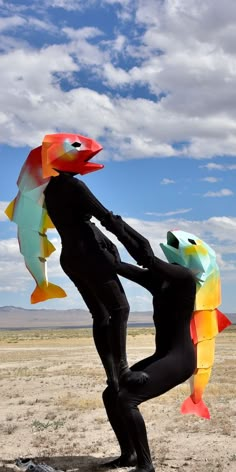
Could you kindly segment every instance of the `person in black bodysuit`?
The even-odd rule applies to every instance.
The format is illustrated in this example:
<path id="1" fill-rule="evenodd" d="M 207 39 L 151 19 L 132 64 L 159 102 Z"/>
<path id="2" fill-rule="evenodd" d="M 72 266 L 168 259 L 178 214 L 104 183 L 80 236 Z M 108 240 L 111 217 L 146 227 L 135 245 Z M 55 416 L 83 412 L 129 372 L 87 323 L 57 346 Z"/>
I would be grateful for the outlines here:
<path id="1" fill-rule="evenodd" d="M 110 213 L 103 222 L 104 226 L 116 235 L 136 261 L 147 269 L 117 261 L 117 273 L 122 276 L 139 284 L 151 292 L 153 296 L 153 319 L 156 330 L 156 348 L 154 354 L 147 358 L 142 360 L 131 367 L 132 372 L 141 371 L 147 374 L 147 380 L 145 384 L 133 386 L 121 384 L 120 390 L 116 394 L 108 386 L 103 394 L 104 405 L 110 422 L 118 440 L 121 451 L 120 457 L 108 463 L 102 464 L 102 467 L 116 468 L 136 465 L 135 472 L 154 472 L 147 438 L 146 427 L 138 406 L 143 402 L 163 394 L 177 385 L 188 379 L 193 373 L 196 366 L 195 351 L 190 335 L 190 323 L 195 301 L 196 285 L 194 275 L 190 270 L 179 265 L 167 263 L 155 257 L 148 241 L 124 222 L 121 218 Z"/>
<path id="2" fill-rule="evenodd" d="M 128 367 L 126 355 L 126 329 L 129 312 L 129 305 L 125 294 L 116 272 L 116 264 L 120 259 L 116 246 L 90 221 L 92 215 L 101 221 L 109 214 L 108 210 L 99 202 L 88 188 L 84 182 L 74 177 L 75 174 L 58 171 L 60 175 L 51 178 L 44 192 L 47 211 L 61 238 L 62 248 L 60 259 L 61 267 L 78 289 L 93 317 L 93 334 L 96 347 L 106 372 L 109 386 L 117 391 L 119 387 L 119 381 L 121 377 L 128 382 L 145 382 L 146 374 L 131 372 Z"/>

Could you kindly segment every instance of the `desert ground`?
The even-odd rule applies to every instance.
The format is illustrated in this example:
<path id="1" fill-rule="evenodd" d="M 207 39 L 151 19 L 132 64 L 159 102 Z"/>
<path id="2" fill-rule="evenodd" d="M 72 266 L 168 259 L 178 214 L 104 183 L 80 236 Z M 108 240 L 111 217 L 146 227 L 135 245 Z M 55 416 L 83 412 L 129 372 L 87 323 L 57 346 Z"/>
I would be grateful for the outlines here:
<path id="1" fill-rule="evenodd" d="M 107 420 L 102 401 L 102 393 L 105 386 L 105 375 L 93 343 L 90 330 L 82 329 L 67 330 L 7 331 L 0 331 L 0 393 L 1 397 L 0 416 L 0 472 L 8 472 L 19 471 L 15 464 L 16 457 L 31 457 L 36 462 L 43 462 L 63 471 L 86 472 L 95 470 L 102 462 L 119 455 L 119 450 L 115 437 Z M 162 396 L 140 406 L 146 422 L 153 460 L 157 472 L 236 472 L 236 329 L 227 329 L 217 337 L 215 361 L 211 380 L 203 397 L 211 412 L 211 420 L 206 420 L 190 415 L 180 415 L 181 402 L 189 395 L 189 384 L 185 383 Z M 130 329 L 128 339 L 128 355 L 130 364 L 152 353 L 154 344 L 153 329 Z M 118 469 L 122 472 L 129 469 Z"/>

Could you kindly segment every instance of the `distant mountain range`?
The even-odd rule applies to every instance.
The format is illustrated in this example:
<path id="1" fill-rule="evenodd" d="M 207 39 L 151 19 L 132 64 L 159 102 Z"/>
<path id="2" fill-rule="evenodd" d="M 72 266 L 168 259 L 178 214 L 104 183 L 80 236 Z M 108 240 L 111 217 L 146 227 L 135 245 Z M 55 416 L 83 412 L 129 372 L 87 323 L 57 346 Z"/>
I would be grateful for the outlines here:
<path id="1" fill-rule="evenodd" d="M 2 306 L 0 309 L 0 329 L 16 329 L 57 328 L 76 328 L 91 326 L 92 324 L 92 319 L 90 313 L 86 310 L 77 309 L 61 310 L 39 309 L 27 309 L 11 306 Z M 147 311 L 145 312 L 131 312 L 129 318 L 129 325 L 136 326 L 152 324 L 152 311 Z M 236 324 L 236 313 L 227 313 L 228 318 L 232 321 L 233 324 Z"/>

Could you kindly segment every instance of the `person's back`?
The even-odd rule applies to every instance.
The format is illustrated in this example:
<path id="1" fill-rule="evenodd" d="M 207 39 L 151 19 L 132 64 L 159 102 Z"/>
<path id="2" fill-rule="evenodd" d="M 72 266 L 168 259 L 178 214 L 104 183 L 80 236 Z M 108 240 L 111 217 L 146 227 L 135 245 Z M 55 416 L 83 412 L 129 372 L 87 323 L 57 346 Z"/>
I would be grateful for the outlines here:
<path id="1" fill-rule="evenodd" d="M 89 189 L 84 182 L 76 178 L 72 174 L 66 173 L 60 173 L 58 177 L 52 177 L 45 191 L 45 202 L 48 213 L 60 235 L 63 249 L 68 252 L 88 257 L 90 252 L 99 252 L 100 257 L 104 258 L 107 254 L 103 253 L 100 249 L 105 247 L 110 248 L 114 247 L 110 241 L 98 228 L 95 224 L 91 222 L 91 217 L 95 216 L 99 221 L 107 215 L 108 211 L 96 198 Z"/>
<path id="2" fill-rule="evenodd" d="M 151 271 L 154 288 L 155 286 L 155 270 L 160 282 L 160 276 L 164 277 L 161 288 L 159 283 L 157 284 L 153 294 L 153 305 L 154 311 L 153 318 L 156 329 L 156 342 L 158 353 L 165 353 L 177 346 L 183 346 L 183 341 L 187 341 L 192 344 L 189 327 L 194 307 L 196 291 L 196 284 L 194 276 L 190 270 L 181 266 L 170 264 L 160 260 L 155 257 L 155 262 Z"/>

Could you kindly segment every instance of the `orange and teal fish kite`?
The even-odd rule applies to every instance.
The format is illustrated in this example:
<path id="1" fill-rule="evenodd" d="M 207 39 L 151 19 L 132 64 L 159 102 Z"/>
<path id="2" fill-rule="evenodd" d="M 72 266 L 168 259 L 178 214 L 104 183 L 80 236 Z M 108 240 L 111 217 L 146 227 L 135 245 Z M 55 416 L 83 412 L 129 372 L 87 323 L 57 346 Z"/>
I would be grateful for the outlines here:
<path id="1" fill-rule="evenodd" d="M 66 297 L 65 291 L 60 287 L 49 282 L 47 276 L 47 271 L 46 260 L 55 249 L 51 242 L 48 239 L 46 233 L 48 228 L 55 228 L 48 214 L 44 202 L 44 191 L 48 184 L 52 176 L 58 175 L 58 171 L 68 172 L 83 175 L 103 168 L 103 164 L 90 163 L 89 160 L 102 149 L 101 145 L 89 138 L 76 134 L 64 134 L 59 134 L 45 135 L 42 145 L 32 150 L 28 156 L 21 170 L 17 183 L 19 190 L 17 195 L 14 200 L 10 203 L 5 212 L 8 217 L 17 224 L 18 230 L 18 238 L 20 251 L 24 257 L 26 266 L 35 280 L 36 287 L 31 296 L 31 302 L 32 304 L 54 298 Z"/>
<path id="2" fill-rule="evenodd" d="M 180 411 L 184 414 L 194 414 L 201 417 L 210 418 L 209 410 L 202 399 L 203 393 L 209 381 L 214 361 L 215 345 L 215 338 L 217 334 L 231 324 L 230 320 L 222 313 L 217 309 L 221 302 L 221 288 L 219 268 L 217 264 L 215 251 L 206 243 L 194 235 L 180 230 L 167 232 L 167 244 L 160 244 L 161 247 L 167 259 L 171 263 L 176 263 L 188 268 L 193 272 L 196 278 L 197 288 L 195 303 L 195 307 L 190 326 L 191 336 L 196 349 L 196 355 L 197 365 L 194 374 L 190 380 L 191 390 L 191 394 L 183 403 Z"/>

